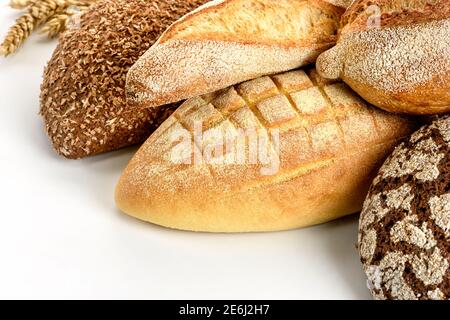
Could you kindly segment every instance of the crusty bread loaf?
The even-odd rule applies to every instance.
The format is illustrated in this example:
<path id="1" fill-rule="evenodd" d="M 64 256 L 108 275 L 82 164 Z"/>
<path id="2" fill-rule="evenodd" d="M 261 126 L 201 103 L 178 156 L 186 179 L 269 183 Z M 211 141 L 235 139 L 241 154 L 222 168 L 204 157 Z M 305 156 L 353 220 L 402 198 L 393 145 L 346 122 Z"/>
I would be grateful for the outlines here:
<path id="1" fill-rule="evenodd" d="M 215 232 L 247 232 L 283 230 L 322 223 L 360 210 L 373 175 L 386 156 L 402 137 L 410 133 L 415 126 L 411 120 L 370 107 L 344 84 L 321 80 L 315 70 L 296 70 L 281 74 L 259 78 L 185 102 L 148 140 L 133 158 L 120 179 L 116 191 L 116 202 L 119 208 L 129 215 L 167 227 L 189 230 Z"/>
<path id="2" fill-rule="evenodd" d="M 344 10 L 320 0 L 223 0 L 208 3 L 174 23 L 163 35 L 136 63 L 130 70 L 127 77 L 127 92 L 128 102 L 138 107 L 151 108 L 208 93 L 260 76 L 290 70 L 314 62 L 319 54 L 334 44 L 341 14 Z"/>
<path id="3" fill-rule="evenodd" d="M 317 61 L 317 69 L 323 76 L 334 79 L 341 78 L 365 99 L 374 105 L 393 112 L 417 114 L 432 114 L 450 112 L 450 0 L 360 0 L 353 3 L 342 18 L 342 27 L 337 45 L 320 56 Z"/>
<path id="4" fill-rule="evenodd" d="M 133 110 L 126 104 L 125 85 L 126 75 L 129 69 L 137 60 L 160 36 L 174 21 L 208 0 L 104 0 L 92 5 L 81 17 L 79 27 L 69 29 L 60 36 L 58 45 L 44 72 L 40 98 L 41 114 L 44 118 L 46 130 L 56 152 L 68 158 L 75 159 L 113 150 L 142 142 L 168 117 L 175 106 L 166 106 L 157 110 Z"/>

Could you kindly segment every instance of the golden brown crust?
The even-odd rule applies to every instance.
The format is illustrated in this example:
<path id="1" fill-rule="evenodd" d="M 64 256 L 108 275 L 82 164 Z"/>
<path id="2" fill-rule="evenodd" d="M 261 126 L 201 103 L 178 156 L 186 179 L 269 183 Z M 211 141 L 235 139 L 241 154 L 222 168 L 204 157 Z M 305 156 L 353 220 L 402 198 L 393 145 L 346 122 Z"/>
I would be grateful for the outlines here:
<path id="1" fill-rule="evenodd" d="M 242 11 L 243 5 L 248 5 L 253 10 L 258 10 L 262 13 L 264 13 L 262 17 L 267 20 L 272 19 L 279 19 L 277 11 L 282 13 L 280 4 L 274 4 L 269 1 L 263 0 L 244 1 L 240 0 L 222 0 L 220 1 L 212 1 L 203 6 L 200 10 L 195 10 L 180 19 L 169 28 L 168 28 L 157 42 L 161 44 L 167 41 L 176 39 L 193 41 L 198 40 L 199 36 L 196 32 L 195 25 L 197 25 L 197 21 L 204 18 L 217 19 L 217 15 L 223 15 L 222 11 L 227 12 L 230 18 L 220 17 L 218 22 L 222 22 L 227 19 L 233 20 L 239 11 Z M 233 42 L 237 42 L 249 45 L 264 45 L 271 46 L 275 45 L 287 48 L 295 46 L 302 46 L 315 45 L 320 37 L 320 42 L 336 42 L 336 35 L 333 33 L 325 33 L 324 30 L 310 30 L 315 33 L 309 34 L 307 39 L 292 39 L 284 38 L 280 41 L 271 34 L 255 34 L 257 30 L 248 29 L 253 26 L 246 25 L 245 27 L 234 33 L 219 32 L 216 30 L 209 32 L 200 29 L 202 40 Z M 331 17 L 340 17 L 345 11 L 327 2 L 320 0 L 297 0 L 296 3 L 292 1 L 289 7 L 300 9 L 304 6 L 313 7 L 318 9 Z M 281 0 L 280 3 L 285 2 L 289 3 L 291 0 Z M 327 21 L 330 23 L 334 24 L 334 21 Z M 261 17 L 254 18 L 261 20 Z"/>
<path id="2" fill-rule="evenodd" d="M 188 100 L 155 132 L 137 153 L 123 173 L 116 190 L 116 204 L 124 212 L 140 219 L 173 228 L 198 231 L 219 232 L 243 232 L 284 230 L 325 222 L 358 211 L 376 169 L 401 138 L 411 132 L 415 126 L 411 120 L 370 107 L 344 84 L 321 80 L 314 70 L 296 70 L 282 74 L 262 77 L 212 94 Z M 245 144 L 244 152 L 234 144 L 227 154 L 213 153 L 212 158 L 206 150 L 223 145 L 222 137 L 240 137 L 239 130 L 253 129 L 258 131 L 260 141 L 269 141 L 268 145 L 257 144 L 270 161 L 252 161 L 251 143 Z M 192 149 L 182 153 L 179 148 L 183 136 L 187 139 Z M 196 121 L 201 121 L 202 134 L 195 133 Z M 244 155 L 243 162 L 236 162 L 240 155 Z"/>
<path id="3" fill-rule="evenodd" d="M 227 0 L 218 2 L 211 2 L 179 20 L 168 29 L 157 43 L 145 53 L 143 57 L 131 68 L 127 78 L 127 95 L 129 103 L 142 108 L 151 108 L 214 91 L 247 80 L 292 69 L 314 62 L 318 54 L 329 48 L 335 43 L 339 20 L 343 10 L 323 1 L 311 0 L 292 1 L 288 0 L 273 1 L 261 0 Z"/>
<path id="4" fill-rule="evenodd" d="M 353 0 L 323 0 L 326 2 L 334 6 L 339 7 L 345 10 L 352 4 Z"/>
<path id="5" fill-rule="evenodd" d="M 441 83 L 443 77 L 436 77 L 418 86 L 414 87 L 414 91 L 390 93 L 375 87 L 365 86 L 349 77 L 345 77 L 345 82 L 362 96 L 370 103 L 392 112 L 407 114 L 424 115 L 442 114 L 450 111 L 450 91 L 447 85 Z M 417 97 L 429 97 L 425 101 Z"/>
<path id="6" fill-rule="evenodd" d="M 450 2 L 446 0 L 415 1 L 395 0 L 376 0 L 372 1 L 356 1 L 342 18 L 343 27 L 340 31 L 338 43 L 335 47 L 323 53 L 317 60 L 318 71 L 327 78 L 341 78 L 366 100 L 379 107 L 392 112 L 416 114 L 437 114 L 450 112 L 450 36 Z"/>

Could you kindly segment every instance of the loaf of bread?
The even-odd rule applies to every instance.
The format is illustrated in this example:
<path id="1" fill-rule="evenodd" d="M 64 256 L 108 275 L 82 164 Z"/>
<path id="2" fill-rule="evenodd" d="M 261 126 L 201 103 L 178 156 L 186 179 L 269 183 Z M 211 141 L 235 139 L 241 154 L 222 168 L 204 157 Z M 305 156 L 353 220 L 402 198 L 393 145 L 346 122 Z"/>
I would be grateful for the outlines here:
<path id="1" fill-rule="evenodd" d="M 320 56 L 317 61 L 317 69 L 322 76 L 332 79 L 341 78 L 366 100 L 372 104 L 392 112 L 418 114 L 432 114 L 450 112 L 450 0 L 420 0 L 416 1 L 402 0 L 358 0 L 353 3 L 342 18 L 342 24 L 337 45 Z"/>
<path id="2" fill-rule="evenodd" d="M 336 34 L 340 18 L 344 10 L 320 0 L 223 0 L 208 3 L 174 23 L 162 36 L 136 63 L 130 70 L 127 77 L 127 96 L 129 104 L 144 108 L 151 108 L 208 93 L 248 80 L 264 75 L 277 73 L 293 69 L 314 62 L 319 54 L 333 45 L 336 40 Z"/>
<path id="3" fill-rule="evenodd" d="M 75 159 L 113 150 L 145 141 L 151 133 L 168 117 L 175 106 L 166 106 L 157 110 L 131 110 L 126 103 L 125 86 L 126 75 L 129 69 L 146 50 L 156 41 L 166 28 L 180 17 L 208 0 L 104 0 L 92 5 L 80 18 L 80 25 L 66 31 L 60 36 L 58 45 L 45 70 L 41 87 L 41 114 L 44 119 L 46 130 L 56 152 L 68 158 Z"/>
<path id="4" fill-rule="evenodd" d="M 414 121 L 370 107 L 344 84 L 321 79 L 315 70 L 295 70 L 286 73 L 258 78 L 217 92 L 188 100 L 151 136 L 133 158 L 120 179 L 116 191 L 116 205 L 126 213 L 137 218 L 171 228 L 212 232 L 249 232 L 283 230 L 322 223 L 360 210 L 370 183 L 380 165 L 400 139 L 411 132 L 415 126 Z"/>

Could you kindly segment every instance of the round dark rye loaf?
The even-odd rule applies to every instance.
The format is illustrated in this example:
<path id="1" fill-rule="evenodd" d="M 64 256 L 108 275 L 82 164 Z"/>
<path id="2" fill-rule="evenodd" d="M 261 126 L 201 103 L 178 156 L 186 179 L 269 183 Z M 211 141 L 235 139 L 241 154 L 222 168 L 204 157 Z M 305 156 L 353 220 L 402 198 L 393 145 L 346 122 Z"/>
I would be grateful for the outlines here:
<path id="1" fill-rule="evenodd" d="M 41 90 L 41 113 L 44 118 L 46 130 L 57 153 L 69 158 L 79 158 L 113 150 L 144 141 L 170 114 L 174 106 L 169 106 L 160 110 L 129 110 L 126 104 L 125 89 L 125 81 L 128 70 L 141 55 L 153 44 L 169 25 L 207 0 L 111 0 L 98 2 L 80 17 L 80 23 L 61 35 L 58 45 L 45 70 Z"/>
<path id="2" fill-rule="evenodd" d="M 450 229 L 450 117 L 448 115 L 417 131 L 409 140 L 401 144 L 384 164 L 373 184 L 366 199 L 360 221 L 359 248 L 364 269 L 369 279 L 369 287 L 375 298 L 380 299 L 450 299 L 450 293 L 450 239 L 449 235 Z"/>

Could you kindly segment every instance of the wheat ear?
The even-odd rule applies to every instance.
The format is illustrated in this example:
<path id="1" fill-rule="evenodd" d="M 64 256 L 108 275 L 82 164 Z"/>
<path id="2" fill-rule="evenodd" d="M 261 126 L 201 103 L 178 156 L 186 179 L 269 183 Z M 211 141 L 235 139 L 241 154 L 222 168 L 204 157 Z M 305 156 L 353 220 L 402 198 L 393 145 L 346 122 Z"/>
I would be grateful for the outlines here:
<path id="1" fill-rule="evenodd" d="M 48 20 L 39 32 L 45 34 L 50 38 L 56 37 L 60 33 L 67 29 L 68 25 L 72 20 L 75 15 L 79 15 L 88 9 L 96 0 L 68 0 L 68 4 L 64 11 L 64 12 L 55 15 Z"/>
<path id="2" fill-rule="evenodd" d="M 27 12 L 17 19 L 15 23 L 10 29 L 4 40 L 0 46 L 0 56 L 7 56 L 15 52 L 38 26 L 44 25 L 43 31 L 50 37 L 54 37 L 65 29 L 70 18 L 74 13 L 67 9 L 72 6 L 77 7 L 79 12 L 85 11 L 90 5 L 99 0 L 11 0 L 10 7 L 17 9 L 27 9 Z"/>
<path id="3" fill-rule="evenodd" d="M 34 0 L 11 0 L 9 5 L 10 5 L 11 8 L 16 9 L 24 9 L 30 5 L 33 1 Z"/>
<path id="4" fill-rule="evenodd" d="M 40 31 L 41 33 L 45 33 L 50 38 L 56 37 L 57 35 L 66 29 L 67 24 L 70 19 L 70 15 L 69 15 L 65 13 L 61 13 L 63 14 L 58 14 L 49 19 L 45 24 Z"/>

